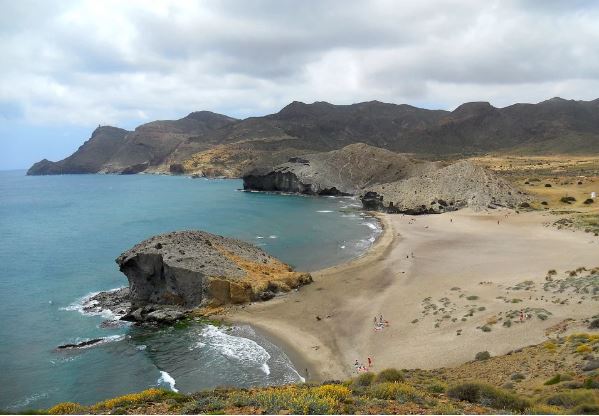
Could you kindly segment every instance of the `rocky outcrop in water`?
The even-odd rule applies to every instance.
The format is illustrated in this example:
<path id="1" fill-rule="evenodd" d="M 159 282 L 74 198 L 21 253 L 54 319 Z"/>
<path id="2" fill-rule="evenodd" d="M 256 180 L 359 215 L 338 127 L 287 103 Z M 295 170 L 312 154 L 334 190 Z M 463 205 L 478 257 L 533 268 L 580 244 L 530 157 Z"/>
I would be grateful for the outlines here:
<path id="1" fill-rule="evenodd" d="M 362 143 L 357 143 L 333 151 L 295 157 L 271 170 L 265 169 L 258 169 L 244 176 L 244 189 L 249 190 L 283 192 L 317 195 L 352 195 L 357 194 L 366 187 L 402 179 L 433 170 L 437 167 L 437 163 L 414 160 L 403 155 Z"/>
<path id="2" fill-rule="evenodd" d="M 155 236 L 140 243 L 120 255 L 116 260 L 121 271 L 128 277 L 130 310 L 123 320 L 167 322 L 179 319 L 189 310 L 201 306 L 215 306 L 244 303 L 259 300 L 266 300 L 272 297 L 278 292 L 291 290 L 312 281 L 310 274 L 295 272 L 288 266 L 249 243 L 200 231 L 179 231 Z"/>

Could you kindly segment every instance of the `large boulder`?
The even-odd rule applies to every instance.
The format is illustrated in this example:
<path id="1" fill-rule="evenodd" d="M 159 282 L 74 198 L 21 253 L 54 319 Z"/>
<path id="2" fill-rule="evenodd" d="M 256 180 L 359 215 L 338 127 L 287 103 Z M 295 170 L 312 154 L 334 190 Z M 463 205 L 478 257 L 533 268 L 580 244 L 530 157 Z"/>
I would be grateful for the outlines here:
<path id="1" fill-rule="evenodd" d="M 143 241 L 120 255 L 116 260 L 121 270 L 128 278 L 132 312 L 145 307 L 145 313 L 151 313 L 147 305 L 171 305 L 189 309 L 200 306 L 213 306 L 248 302 L 267 298 L 270 292 L 285 291 L 295 288 L 312 281 L 311 275 L 304 273 L 294 272 L 290 267 L 258 248 L 248 243 L 200 231 L 179 231 L 155 236 Z"/>

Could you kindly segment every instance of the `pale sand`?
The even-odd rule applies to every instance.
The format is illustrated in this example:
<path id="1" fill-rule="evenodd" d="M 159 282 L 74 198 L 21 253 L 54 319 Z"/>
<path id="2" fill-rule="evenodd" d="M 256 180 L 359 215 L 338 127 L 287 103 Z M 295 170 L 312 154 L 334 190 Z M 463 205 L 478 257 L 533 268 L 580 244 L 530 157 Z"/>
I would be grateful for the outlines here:
<path id="1" fill-rule="evenodd" d="M 464 210 L 458 212 L 424 216 L 380 215 L 385 231 L 368 253 L 352 262 L 313 273 L 314 283 L 287 295 L 232 311 L 228 318 L 234 322 L 247 322 L 285 341 L 284 348 L 303 358 L 301 366 L 309 366 L 312 381 L 355 376 L 353 365 L 355 359 L 365 364 L 368 356 L 373 358 L 375 371 L 385 368 L 433 368 L 456 365 L 473 359 L 476 352 L 487 350 L 496 355 L 546 340 L 545 329 L 568 318 L 585 319 L 599 312 L 597 302 L 589 299 L 580 304 L 559 305 L 546 301 L 551 296 L 541 289 L 548 269 L 555 269 L 561 272 L 582 266 L 591 267 L 599 266 L 599 238 L 580 232 L 562 231 L 542 225 L 556 217 L 537 212 L 518 214 L 507 211 L 480 213 Z M 524 307 L 542 307 L 554 314 L 544 321 L 533 317 L 523 323 L 516 323 L 508 329 L 497 323 L 491 332 L 483 332 L 479 329 L 491 316 Z M 439 299 L 448 297 L 451 318 L 458 318 L 455 323 L 446 318 L 437 329 L 434 321 L 445 313 L 423 315 L 423 299 L 429 297 L 440 306 Z M 507 292 L 506 287 L 532 279 L 540 290 L 529 292 Z M 374 331 L 373 318 L 381 312 L 391 325 L 380 331 Z M 460 321 L 471 306 L 487 308 L 464 321 Z M 523 303 L 513 304 L 495 298 L 506 294 L 510 298 L 523 298 Z M 476 301 L 465 300 L 470 295 L 480 296 Z"/>

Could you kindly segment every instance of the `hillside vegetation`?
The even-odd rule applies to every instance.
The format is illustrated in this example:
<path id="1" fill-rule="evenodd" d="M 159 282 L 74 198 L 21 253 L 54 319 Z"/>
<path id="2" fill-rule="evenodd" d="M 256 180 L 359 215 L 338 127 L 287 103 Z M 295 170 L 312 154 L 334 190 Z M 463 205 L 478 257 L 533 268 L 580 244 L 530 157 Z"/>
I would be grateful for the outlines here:
<path id="1" fill-rule="evenodd" d="M 320 385 L 306 384 L 246 389 L 222 388 L 186 395 L 158 389 L 153 389 L 108 400 L 89 406 L 72 403 L 61 403 L 41 413 L 46 414 L 239 414 L 414 414 L 595 414 L 599 413 L 599 361 L 595 358 L 599 353 L 599 333 L 581 333 L 552 339 L 542 344 L 521 349 L 499 357 L 491 357 L 487 354 L 477 354 L 477 359 L 458 367 L 433 370 L 387 370 L 364 373 L 350 380 L 326 382 Z"/>

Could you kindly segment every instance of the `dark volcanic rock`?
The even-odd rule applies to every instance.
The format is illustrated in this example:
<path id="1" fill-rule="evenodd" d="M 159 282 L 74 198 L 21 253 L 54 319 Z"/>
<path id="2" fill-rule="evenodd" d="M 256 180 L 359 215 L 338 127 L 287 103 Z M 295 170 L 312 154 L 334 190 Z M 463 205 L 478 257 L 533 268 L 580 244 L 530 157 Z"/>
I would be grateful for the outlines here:
<path id="1" fill-rule="evenodd" d="M 27 175 L 43 175 L 96 173 L 104 171 L 111 157 L 118 151 L 125 141 L 125 137 L 129 132 L 126 130 L 109 126 L 103 126 L 97 128 L 92 134 L 91 138 L 87 141 L 72 155 L 58 162 L 52 162 L 45 159 L 36 163 L 28 170 Z"/>
<path id="2" fill-rule="evenodd" d="M 492 151 L 507 150 L 530 154 L 541 153 L 596 153 L 599 149 L 599 100 L 579 101 L 554 98 L 535 104 L 516 104 L 503 108 L 497 108 L 485 102 L 465 103 L 452 111 L 420 109 L 409 105 L 397 105 L 375 101 L 346 105 L 335 105 L 325 102 L 305 103 L 293 102 L 275 114 L 239 120 L 206 111 L 194 112 L 179 120 L 156 121 L 139 126 L 133 133 L 111 127 L 102 127 L 96 130 L 92 138 L 71 156 L 59 162 L 41 161 L 32 166 L 28 174 L 93 173 L 98 172 L 119 173 L 134 166 L 147 166 L 144 171 L 168 173 L 170 165 L 194 159 L 197 154 L 204 154 L 192 163 L 187 172 L 196 174 L 195 168 L 206 176 L 239 176 L 259 167 L 271 168 L 290 157 L 301 157 L 305 154 L 340 149 L 348 145 L 360 142 L 394 151 L 434 155 L 481 153 Z M 92 140 L 97 136 L 105 136 L 106 140 Z M 219 152 L 215 155 L 206 154 L 218 148 Z"/>
<path id="3" fill-rule="evenodd" d="M 293 158 L 271 170 L 259 169 L 244 176 L 244 189 L 251 190 L 285 192 L 318 195 L 353 195 L 358 193 L 365 187 L 406 178 L 435 169 L 436 163 L 413 160 L 403 155 L 361 143 L 356 143 L 337 150 Z"/>
<path id="4" fill-rule="evenodd" d="M 74 344 L 64 344 L 57 347 L 57 350 L 72 349 L 81 348 L 91 346 L 102 342 L 105 340 L 102 338 L 98 338 L 90 340 Z"/>

